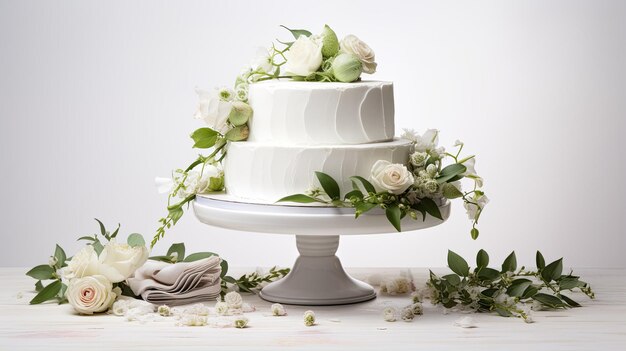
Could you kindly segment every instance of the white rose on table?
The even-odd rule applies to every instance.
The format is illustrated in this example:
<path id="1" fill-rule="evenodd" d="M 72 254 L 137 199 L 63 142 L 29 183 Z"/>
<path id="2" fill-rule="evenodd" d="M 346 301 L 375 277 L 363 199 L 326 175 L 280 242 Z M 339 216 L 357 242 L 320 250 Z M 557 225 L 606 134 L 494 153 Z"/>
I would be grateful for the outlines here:
<path id="1" fill-rule="evenodd" d="M 70 281 L 66 294 L 68 301 L 78 313 L 85 314 L 91 314 L 108 310 L 112 305 L 117 297 L 117 295 L 112 288 L 112 284 L 105 276 L 99 275 L 94 275 L 81 278 L 75 278 Z"/>
<path id="2" fill-rule="evenodd" d="M 92 245 L 87 245 L 72 257 L 67 266 L 62 269 L 63 273 L 62 274 L 63 279 L 70 279 L 99 274 L 99 269 L 100 265 L 97 254 Z"/>
<path id="3" fill-rule="evenodd" d="M 285 72 L 290 75 L 302 76 L 306 77 L 315 72 L 320 68 L 323 59 L 322 54 L 322 45 L 317 41 L 309 37 L 302 35 L 296 40 L 285 54 L 286 62 L 284 66 Z"/>
<path id="4" fill-rule="evenodd" d="M 376 73 L 377 64 L 375 61 L 375 53 L 367 44 L 362 41 L 357 37 L 353 35 L 349 35 L 340 41 L 340 50 L 346 53 L 351 54 L 355 56 L 362 62 L 363 72 L 370 74 Z"/>
<path id="5" fill-rule="evenodd" d="M 113 283 L 121 282 L 133 275 L 135 271 L 147 261 L 149 253 L 145 246 L 137 246 L 133 247 L 125 243 L 118 243 L 114 240 L 111 241 L 105 245 L 103 250 L 100 255 L 99 260 L 100 261 L 99 274 L 104 275 L 107 279 Z"/>
<path id="6" fill-rule="evenodd" d="M 384 160 L 378 160 L 373 166 L 371 172 L 371 179 L 373 184 L 377 189 L 379 191 L 387 191 L 390 193 L 397 195 L 401 194 L 411 186 L 414 182 L 413 174 L 402 164 L 392 164 L 391 162 Z"/>
<path id="7" fill-rule="evenodd" d="M 199 89 L 195 89 L 199 97 L 199 104 L 193 118 L 204 120 L 209 127 L 223 134 L 227 131 L 228 127 L 227 120 L 232 108 L 232 102 L 227 100 L 220 95 L 220 89 L 214 89 L 209 92 Z"/>

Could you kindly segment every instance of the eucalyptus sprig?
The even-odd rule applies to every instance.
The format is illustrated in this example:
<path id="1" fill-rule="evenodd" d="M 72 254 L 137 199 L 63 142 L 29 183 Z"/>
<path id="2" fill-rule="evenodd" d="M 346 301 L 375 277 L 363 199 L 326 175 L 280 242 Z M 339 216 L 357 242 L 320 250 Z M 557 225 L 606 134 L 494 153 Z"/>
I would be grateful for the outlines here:
<path id="1" fill-rule="evenodd" d="M 174 264 L 180 262 L 192 262 L 214 256 L 217 256 L 221 258 L 221 272 L 220 276 L 221 280 L 221 296 L 223 297 L 233 287 L 243 292 L 256 293 L 261 284 L 267 282 L 272 282 L 281 278 L 288 274 L 290 270 L 289 268 L 279 269 L 273 266 L 266 275 L 255 272 L 242 275 L 240 278 L 236 279 L 234 277 L 227 275 L 229 266 L 227 261 L 222 258 L 216 253 L 210 252 L 198 252 L 186 255 L 185 243 L 173 243 L 170 247 L 165 255 L 148 257 L 152 260 L 160 261 Z"/>
<path id="2" fill-rule="evenodd" d="M 466 260 L 452 251 L 448 251 L 448 265 L 453 273 L 439 277 L 431 271 L 429 280 L 427 284 L 428 294 L 433 304 L 442 306 L 450 309 L 471 310 L 479 312 L 495 312 L 504 317 L 512 316 L 521 318 L 528 322 L 532 321 L 530 314 L 531 308 L 554 309 L 577 307 L 581 305 L 564 293 L 579 290 L 591 299 L 596 297 L 589 284 L 581 280 L 571 272 L 563 274 L 563 259 L 561 258 L 546 265 L 543 256 L 538 250 L 536 256 L 537 269 L 533 270 L 522 267 L 518 269 L 515 252 L 511 253 L 503 262 L 500 269 L 488 268 L 489 256 L 486 251 L 480 250 L 476 256 L 476 268 L 471 270 Z"/>

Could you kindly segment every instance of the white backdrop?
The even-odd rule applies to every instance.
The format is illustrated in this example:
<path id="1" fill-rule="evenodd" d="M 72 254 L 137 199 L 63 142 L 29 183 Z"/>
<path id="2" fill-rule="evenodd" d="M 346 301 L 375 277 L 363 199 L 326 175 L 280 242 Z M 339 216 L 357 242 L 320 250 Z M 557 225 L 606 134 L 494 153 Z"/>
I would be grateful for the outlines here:
<path id="1" fill-rule="evenodd" d="M 422 232 L 342 238 L 339 254 L 346 266 L 444 266 L 447 248 L 471 256 L 483 247 L 498 261 L 515 249 L 522 264 L 534 264 L 534 250 L 541 249 L 548 260 L 564 256 L 566 266 L 585 267 L 611 266 L 626 267 L 624 222 L 625 172 L 622 138 L 626 124 L 626 3 L 617 1 L 458 1 L 318 1 L 314 2 L 204 1 L 185 2 L 125 1 L 0 1 L 0 175 L 2 248 L 0 266 L 23 266 L 46 262 L 57 242 L 71 254 L 79 247 L 74 238 L 97 231 L 96 216 L 112 227 L 121 221 L 123 233 L 139 232 L 150 238 L 165 210 L 165 197 L 157 195 L 152 178 L 187 164 L 195 155 L 188 134 L 201 125 L 191 117 L 196 105 L 195 87 L 227 86 L 260 45 L 267 45 L 274 38 L 289 38 L 278 24 L 319 31 L 326 22 L 341 36 L 354 32 L 376 50 L 379 72 L 372 79 L 395 81 L 397 135 L 402 127 L 441 129 L 442 142 L 450 147 L 457 137 L 465 142 L 467 151 L 479 154 L 477 168 L 484 177 L 491 202 L 480 221 L 481 237 L 475 242 L 469 238 L 470 225 L 460 204 L 455 205 L 452 218 L 445 225 Z M 188 213 L 156 248 L 160 253 L 172 242 L 184 241 L 193 251 L 215 250 L 236 266 L 290 265 L 296 255 L 294 237 L 233 232 L 205 226 Z"/>

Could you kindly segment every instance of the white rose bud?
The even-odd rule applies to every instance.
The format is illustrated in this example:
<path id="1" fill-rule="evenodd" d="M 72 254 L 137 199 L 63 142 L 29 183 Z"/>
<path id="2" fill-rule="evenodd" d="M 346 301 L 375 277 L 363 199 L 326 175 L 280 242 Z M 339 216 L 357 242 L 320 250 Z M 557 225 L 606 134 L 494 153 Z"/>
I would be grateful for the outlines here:
<path id="1" fill-rule="evenodd" d="M 107 279 L 113 283 L 121 282 L 133 275 L 135 271 L 147 261 L 149 253 L 145 246 L 138 246 L 132 247 L 126 243 L 120 244 L 113 239 L 105 245 L 103 250 L 100 255 L 99 259 L 100 265 L 98 273 L 104 275 Z"/>
<path id="2" fill-rule="evenodd" d="M 233 326 L 237 328 L 245 328 L 247 325 L 249 321 L 247 317 L 246 317 L 240 316 L 242 317 L 237 317 L 233 322 Z"/>
<path id="3" fill-rule="evenodd" d="M 322 53 L 322 46 L 316 41 L 302 34 L 292 45 L 289 50 L 285 54 L 286 62 L 284 66 L 285 73 L 289 75 L 302 76 L 306 77 L 317 71 L 321 66 L 323 58 Z"/>
<path id="4" fill-rule="evenodd" d="M 385 160 L 378 160 L 373 166 L 371 172 L 371 179 L 373 184 L 379 191 L 383 190 L 396 195 L 402 194 L 406 190 L 414 183 L 414 178 L 412 173 L 408 171 L 405 165 L 399 164 L 393 164 Z"/>
<path id="5" fill-rule="evenodd" d="M 94 275 L 81 278 L 75 278 L 70 281 L 66 294 L 68 301 L 79 314 L 91 314 L 108 310 L 114 302 L 117 296 L 112 290 L 112 284 L 105 276 L 99 275 Z"/>
<path id="6" fill-rule="evenodd" d="M 172 315 L 171 309 L 169 306 L 165 305 L 162 305 L 158 307 L 157 311 L 160 316 L 168 317 Z"/>
<path id="7" fill-rule="evenodd" d="M 342 53 L 336 57 L 333 61 L 331 66 L 331 70 L 336 79 L 341 82 L 351 82 L 355 81 L 360 77 L 362 70 L 362 65 L 358 58 L 352 54 Z"/>
<path id="8" fill-rule="evenodd" d="M 283 305 L 282 305 L 278 303 L 275 303 L 271 305 L 271 311 L 273 316 L 283 316 L 287 315 L 287 313 Z"/>
<path id="9" fill-rule="evenodd" d="M 383 311 L 383 319 L 388 322 L 395 322 L 397 319 L 397 312 L 395 308 L 391 307 L 386 307 Z"/>
<path id="10" fill-rule="evenodd" d="M 227 303 L 228 307 L 234 309 L 238 309 L 242 307 L 243 301 L 241 295 L 237 292 L 233 291 L 228 293 L 224 296 L 224 301 Z"/>
<path id="11" fill-rule="evenodd" d="M 332 57 L 332 56 L 336 55 L 339 50 L 339 44 L 338 39 L 334 31 L 327 25 L 325 25 L 322 32 L 321 36 L 322 40 L 322 54 L 324 58 Z"/>
<path id="12" fill-rule="evenodd" d="M 347 35 L 340 43 L 340 51 L 351 54 L 357 57 L 361 61 L 362 65 L 362 69 L 364 73 L 372 74 L 376 72 L 377 64 L 375 61 L 375 53 L 369 46 L 354 35 Z"/>
<path id="13" fill-rule="evenodd" d="M 315 313 L 313 311 L 309 310 L 305 311 L 305 312 L 303 317 L 305 326 L 309 326 L 308 327 L 315 325 L 316 321 Z"/>

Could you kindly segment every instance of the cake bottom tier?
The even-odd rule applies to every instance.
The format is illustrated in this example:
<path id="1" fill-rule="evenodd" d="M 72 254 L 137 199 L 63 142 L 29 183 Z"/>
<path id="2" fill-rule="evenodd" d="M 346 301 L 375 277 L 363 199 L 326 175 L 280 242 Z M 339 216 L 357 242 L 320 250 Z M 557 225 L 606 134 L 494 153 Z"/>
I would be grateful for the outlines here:
<path id="1" fill-rule="evenodd" d="M 314 187 L 320 187 L 314 171 L 321 171 L 331 176 L 338 182 L 343 196 L 353 188 L 349 177 L 356 175 L 368 178 L 374 163 L 379 160 L 385 160 L 395 163 L 407 164 L 412 142 L 404 140 L 395 140 L 387 142 L 353 145 L 330 145 L 322 146 L 300 145 L 288 146 L 251 142 L 231 142 L 228 146 L 227 156 L 224 162 L 225 184 L 227 194 L 240 198 L 269 203 L 273 203 L 285 196 L 303 192 Z"/>

